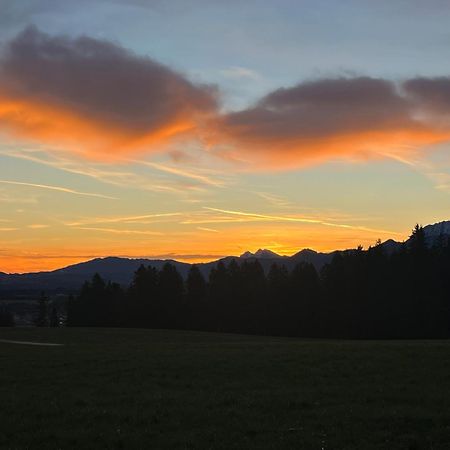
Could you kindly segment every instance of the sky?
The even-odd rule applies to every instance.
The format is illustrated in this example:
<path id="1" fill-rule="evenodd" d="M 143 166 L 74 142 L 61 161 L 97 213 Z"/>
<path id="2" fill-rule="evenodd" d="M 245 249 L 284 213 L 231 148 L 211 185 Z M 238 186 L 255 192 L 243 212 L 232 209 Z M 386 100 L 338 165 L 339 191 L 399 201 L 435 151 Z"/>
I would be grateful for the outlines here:
<path id="1" fill-rule="evenodd" d="M 372 245 L 379 239 L 405 240 L 416 223 L 427 224 L 450 219 L 450 5 L 448 1 L 289 0 L 269 1 L 161 0 L 0 0 L 0 272 L 22 272 L 50 270 L 94 258 L 107 256 L 171 258 L 192 263 L 265 248 L 287 256 L 305 248 L 326 251 Z"/>

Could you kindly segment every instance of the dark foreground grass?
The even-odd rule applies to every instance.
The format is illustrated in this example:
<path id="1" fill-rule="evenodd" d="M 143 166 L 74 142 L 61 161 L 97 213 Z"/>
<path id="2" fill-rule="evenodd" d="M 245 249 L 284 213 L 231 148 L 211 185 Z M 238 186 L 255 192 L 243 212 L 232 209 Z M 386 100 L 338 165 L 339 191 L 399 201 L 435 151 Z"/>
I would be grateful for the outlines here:
<path id="1" fill-rule="evenodd" d="M 0 449 L 7 449 L 225 449 L 434 449 L 450 449 L 450 342 L 426 341 L 371 342 L 363 341 L 316 341 L 169 331 L 112 329 L 0 329 L 0 339 L 57 342 L 64 343 L 64 347 L 40 347 L 0 343 Z"/>

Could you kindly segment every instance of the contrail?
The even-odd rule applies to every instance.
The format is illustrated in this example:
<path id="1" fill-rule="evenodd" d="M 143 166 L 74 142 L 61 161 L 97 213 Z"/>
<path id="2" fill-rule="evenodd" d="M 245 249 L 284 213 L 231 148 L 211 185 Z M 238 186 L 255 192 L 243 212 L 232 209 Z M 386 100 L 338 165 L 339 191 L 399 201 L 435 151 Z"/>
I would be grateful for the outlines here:
<path id="1" fill-rule="evenodd" d="M 4 180 L 0 180 L 0 183 L 13 185 L 33 187 L 43 189 L 51 190 L 78 195 L 85 196 L 101 198 L 113 200 L 117 200 L 117 198 L 101 194 L 84 192 L 78 191 L 63 187 L 31 183 L 14 181 Z"/>
<path id="2" fill-rule="evenodd" d="M 160 213 L 158 214 L 151 214 L 134 216 L 120 217 L 97 217 L 90 219 L 83 220 L 76 222 L 67 223 L 66 225 L 71 226 L 75 226 L 95 224 L 100 223 L 100 224 L 105 223 L 111 223 L 130 222 L 144 219 L 161 218 L 167 217 L 178 216 L 182 213 Z"/>
<path id="3" fill-rule="evenodd" d="M 88 227 L 75 227 L 80 230 L 96 231 L 109 233 L 122 234 L 130 234 L 143 235 L 162 236 L 163 234 L 164 233 L 153 231 L 146 231 L 136 230 L 120 229 L 108 228 Z"/>
<path id="4" fill-rule="evenodd" d="M 291 222 L 308 223 L 317 224 L 325 226 L 341 228 L 351 229 L 364 231 L 378 233 L 382 233 L 399 235 L 400 233 L 393 232 L 388 230 L 383 230 L 344 224 L 328 222 L 317 219 L 303 218 L 297 217 L 268 215 L 255 213 L 250 213 L 239 211 L 227 210 L 209 207 L 202 207 L 205 209 L 212 211 L 233 215 L 257 218 L 264 220 L 273 221 L 280 221 Z"/>
<path id="5" fill-rule="evenodd" d="M 217 187 L 223 187 L 223 182 L 213 179 L 208 176 L 169 166 L 157 163 L 145 161 L 131 160 L 132 161 L 146 166 L 151 167 L 164 172 L 172 174 L 199 181 L 205 184 Z"/>

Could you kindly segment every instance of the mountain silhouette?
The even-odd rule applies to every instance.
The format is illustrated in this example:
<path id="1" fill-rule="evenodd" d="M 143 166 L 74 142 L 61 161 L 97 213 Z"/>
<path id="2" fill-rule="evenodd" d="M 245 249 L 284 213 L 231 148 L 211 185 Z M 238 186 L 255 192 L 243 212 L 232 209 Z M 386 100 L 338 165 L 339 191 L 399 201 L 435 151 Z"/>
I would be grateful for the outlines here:
<path id="1" fill-rule="evenodd" d="M 104 257 L 76 264 L 52 271 L 18 274 L 8 274 L 0 271 L 0 294 L 3 296 L 10 292 L 20 291 L 24 293 L 34 293 L 38 291 L 46 291 L 50 293 L 65 293 L 77 291 L 86 280 L 91 279 L 94 274 L 98 273 L 105 279 L 126 286 L 130 283 L 136 270 L 142 265 L 151 266 L 159 269 L 167 262 L 173 263 L 183 278 L 187 276 L 191 264 L 172 260 L 150 259 L 136 259 L 116 257 Z M 204 276 L 208 276 L 211 269 L 220 261 L 227 264 L 233 259 L 239 260 L 246 259 L 257 259 L 267 273 L 273 263 L 284 264 L 290 271 L 300 262 L 311 263 L 318 270 L 331 261 L 335 253 L 340 252 L 353 251 L 351 250 L 343 250 L 326 253 L 317 252 L 311 249 L 304 249 L 291 256 L 282 256 L 268 249 L 259 249 L 253 253 L 248 251 L 239 256 L 229 256 L 215 261 L 196 264 Z M 427 244 L 432 245 L 438 241 L 441 236 L 450 236 L 450 221 L 445 221 L 423 227 Z M 403 244 L 390 239 L 381 244 L 383 249 L 386 253 L 391 254 L 399 250 Z"/>
<path id="2" fill-rule="evenodd" d="M 270 258 L 268 259 L 275 258 L 284 258 L 280 255 L 279 255 L 272 251 L 267 249 L 259 249 L 254 253 L 247 251 L 240 256 L 240 258 L 252 258 L 263 259 Z"/>

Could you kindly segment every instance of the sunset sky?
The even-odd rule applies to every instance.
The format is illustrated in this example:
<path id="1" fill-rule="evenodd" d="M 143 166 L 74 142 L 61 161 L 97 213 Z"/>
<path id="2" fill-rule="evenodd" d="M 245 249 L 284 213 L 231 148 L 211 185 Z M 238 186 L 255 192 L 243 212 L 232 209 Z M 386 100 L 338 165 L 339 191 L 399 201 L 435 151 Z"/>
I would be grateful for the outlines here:
<path id="1" fill-rule="evenodd" d="M 448 1 L 345 1 L 91 0 L 0 0 L 0 273 L 48 270 L 101 256 L 154 257 L 194 262 L 266 248 L 287 256 L 307 247 L 322 251 L 372 245 L 378 239 L 406 239 L 415 223 L 427 224 L 450 219 L 450 7 Z"/>

